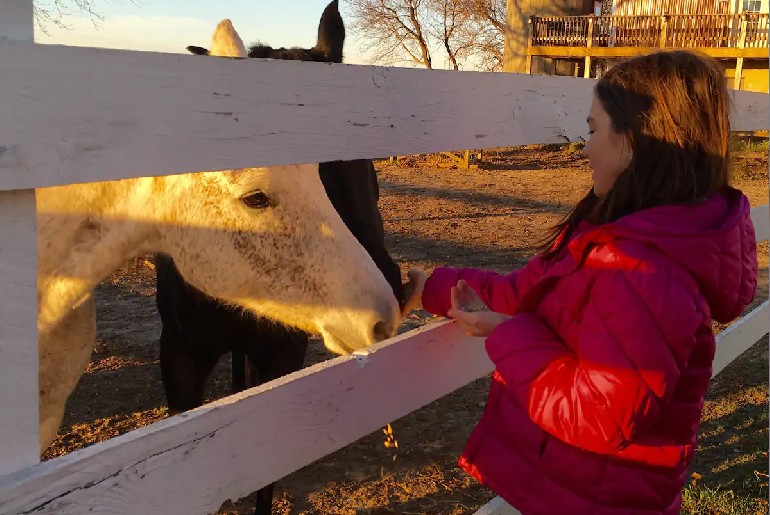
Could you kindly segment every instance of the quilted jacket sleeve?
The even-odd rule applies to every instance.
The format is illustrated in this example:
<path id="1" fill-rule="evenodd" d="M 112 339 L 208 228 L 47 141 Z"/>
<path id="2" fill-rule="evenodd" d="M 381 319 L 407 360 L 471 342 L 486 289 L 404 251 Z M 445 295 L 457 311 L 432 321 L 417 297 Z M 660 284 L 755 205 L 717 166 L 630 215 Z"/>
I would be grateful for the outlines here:
<path id="1" fill-rule="evenodd" d="M 456 268 L 442 267 L 436 268 L 426 282 L 422 295 L 422 301 L 425 311 L 445 317 L 451 306 L 450 297 L 451 288 L 461 279 L 465 280 L 468 284 L 493 311 L 510 315 L 514 312 L 522 296 L 541 276 L 545 268 L 545 262 L 539 256 L 530 260 L 524 267 L 504 275 L 496 272 L 467 268 Z"/>
<path id="2" fill-rule="evenodd" d="M 510 392 L 526 407 L 532 420 L 549 433 L 570 444 L 598 453 L 614 453 L 626 446 L 638 432 L 650 426 L 659 415 L 659 400 L 670 396 L 684 362 L 694 346 L 696 330 L 702 318 L 688 289 L 666 274 L 647 274 L 640 271 L 607 271 L 599 275 L 582 310 L 575 350 L 570 350 L 553 330 L 535 313 L 521 313 L 500 325 L 486 340 L 487 351 Z"/>

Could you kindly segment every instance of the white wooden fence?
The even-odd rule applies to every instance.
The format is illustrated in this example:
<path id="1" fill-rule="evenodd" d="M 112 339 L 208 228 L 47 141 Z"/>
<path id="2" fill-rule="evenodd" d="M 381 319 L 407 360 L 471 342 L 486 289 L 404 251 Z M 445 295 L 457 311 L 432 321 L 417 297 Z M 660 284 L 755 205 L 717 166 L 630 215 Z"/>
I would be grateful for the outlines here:
<path id="1" fill-rule="evenodd" d="M 374 157 L 573 140 L 583 136 L 593 81 L 586 79 L 253 60 L 226 60 L 182 55 L 37 45 L 32 42 L 32 0 L 0 0 L 0 339 L 0 514 L 161 513 L 205 514 L 217 509 L 225 499 L 241 497 L 310 463 L 492 371 L 481 340 L 462 335 L 453 323 L 443 322 L 404 334 L 362 352 L 321 363 L 270 383 L 50 461 L 38 463 L 35 187 L 206 170 Z M 768 331 L 767 301 L 720 335 L 713 373 L 717 373 Z M 736 91 L 734 129 L 748 131 L 768 128 L 768 95 Z M 768 205 L 753 210 L 759 241 L 768 239 Z M 516 513 L 498 498 L 477 513 Z"/>

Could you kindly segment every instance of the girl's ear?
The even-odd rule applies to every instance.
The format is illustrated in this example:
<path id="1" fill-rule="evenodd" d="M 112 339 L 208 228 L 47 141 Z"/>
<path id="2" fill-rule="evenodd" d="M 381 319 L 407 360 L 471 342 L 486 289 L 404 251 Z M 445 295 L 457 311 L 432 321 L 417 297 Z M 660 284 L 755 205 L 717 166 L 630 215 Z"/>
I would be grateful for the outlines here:
<path id="1" fill-rule="evenodd" d="M 633 158 L 633 147 L 631 134 L 626 134 L 622 139 L 621 158 L 621 170 L 626 170 L 630 164 Z"/>

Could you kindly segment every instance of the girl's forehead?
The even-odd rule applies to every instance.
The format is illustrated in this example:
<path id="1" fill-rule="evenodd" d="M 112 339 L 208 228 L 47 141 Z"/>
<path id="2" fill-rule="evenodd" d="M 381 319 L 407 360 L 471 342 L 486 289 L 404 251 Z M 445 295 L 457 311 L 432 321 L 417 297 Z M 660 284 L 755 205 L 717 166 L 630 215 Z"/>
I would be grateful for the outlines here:
<path id="1" fill-rule="evenodd" d="M 609 116 L 606 112 L 601 103 L 596 97 L 593 97 L 589 111 L 588 120 L 586 120 L 590 123 L 599 120 L 603 120 L 609 118 Z"/>

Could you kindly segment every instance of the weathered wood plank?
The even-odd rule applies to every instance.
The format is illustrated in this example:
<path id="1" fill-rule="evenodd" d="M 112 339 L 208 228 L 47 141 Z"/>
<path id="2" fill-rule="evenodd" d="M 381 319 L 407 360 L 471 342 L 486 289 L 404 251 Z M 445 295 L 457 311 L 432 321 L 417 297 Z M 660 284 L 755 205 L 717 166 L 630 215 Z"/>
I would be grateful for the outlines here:
<path id="1" fill-rule="evenodd" d="M 717 338 L 715 355 L 712 368 L 712 377 L 719 373 L 761 338 L 768 333 L 770 316 L 770 301 L 766 301 L 726 329 L 718 334 Z"/>
<path id="2" fill-rule="evenodd" d="M 764 205 L 755 207 L 751 211 L 751 217 L 755 230 L 757 243 L 765 241 L 770 237 L 770 207 L 769 203 Z"/>
<path id="3" fill-rule="evenodd" d="M 472 515 L 521 515 L 521 513 L 503 500 L 501 497 L 496 497 L 483 506 Z"/>
<path id="4" fill-rule="evenodd" d="M 0 406 L 8 412 L 0 417 L 0 475 L 14 472 L 39 462 L 38 412 L 37 280 L 37 252 L 34 191 L 0 192 L 0 289 L 3 305 L 0 311 Z M 0 47 L 12 39 L 30 47 L 34 37 L 33 0 L 1 0 L 0 5 Z"/>
<path id="5" fill-rule="evenodd" d="M 0 475 L 17 471 L 39 462 L 38 360 L 37 305 L 37 266 L 36 209 L 34 189 L 8 192 L 0 192 L 0 278 L 0 290 L 3 304 L 0 310 L 0 407 L 3 411 L 0 421 Z"/>
<path id="6" fill-rule="evenodd" d="M 34 31 L 33 0 L 0 0 L 0 42 L 13 41 L 34 42 Z"/>
<path id="7" fill-rule="evenodd" d="M 328 454 L 493 370 L 484 348 L 483 339 L 464 336 L 453 322 L 441 322 L 403 335 L 372 348 L 368 353 L 337 358 L 308 368 L 264 386 L 235 395 L 35 467 L 11 477 L 0 478 L 0 513 L 81 514 L 86 507 L 94 513 L 168 513 L 205 514 L 217 509 L 225 499 L 241 497 Z"/>
<path id="8" fill-rule="evenodd" d="M 186 55 L 7 43 L 0 46 L 0 176 L 0 190 L 206 170 L 399 155 L 575 140 L 587 136 L 586 119 L 594 80 L 581 78 L 533 76 L 522 74 L 467 72 L 262 60 L 233 60 Z M 743 92 L 737 96 L 736 130 L 767 129 L 768 111 L 767 95 Z"/>

